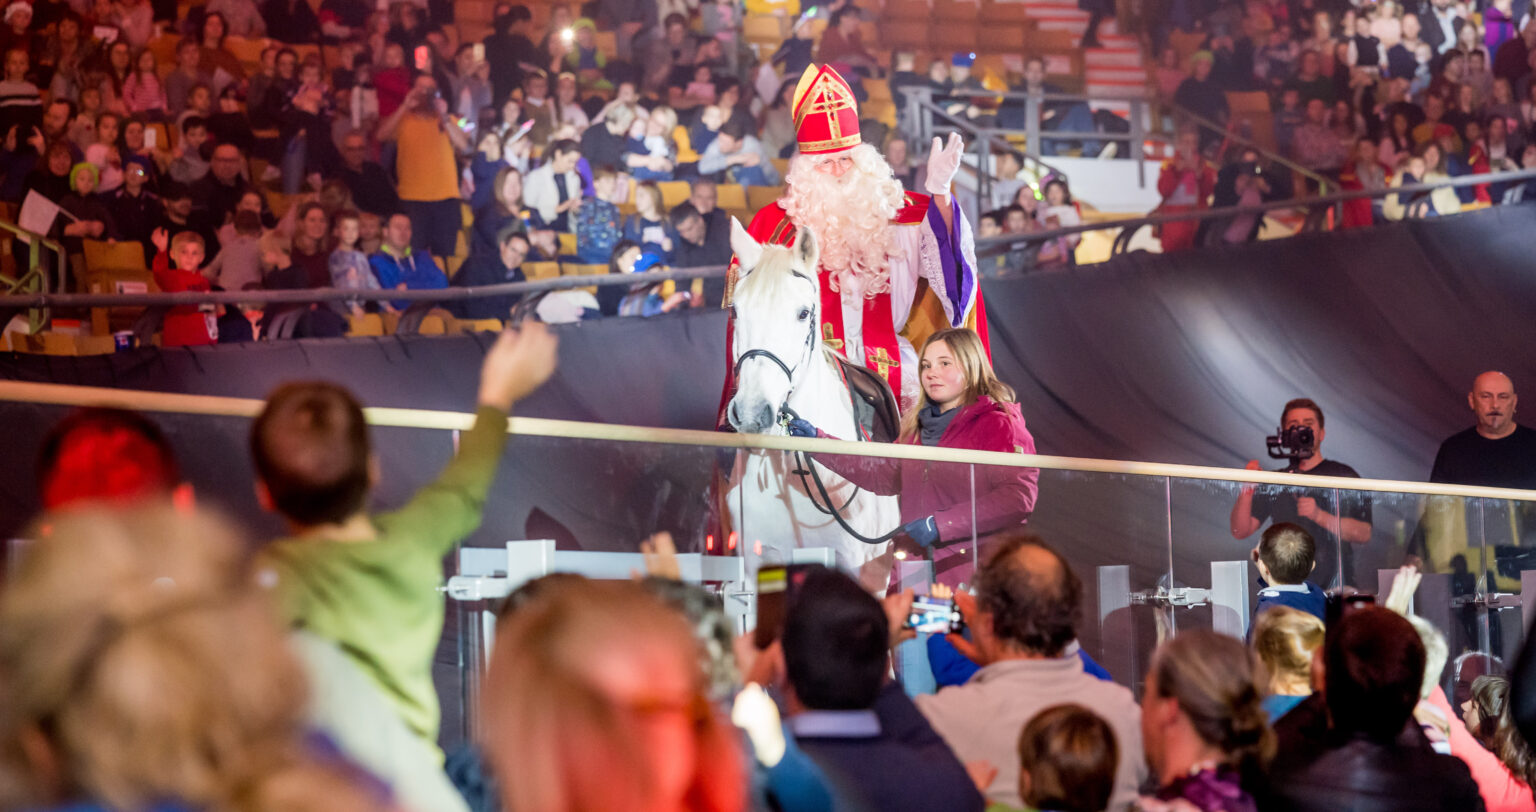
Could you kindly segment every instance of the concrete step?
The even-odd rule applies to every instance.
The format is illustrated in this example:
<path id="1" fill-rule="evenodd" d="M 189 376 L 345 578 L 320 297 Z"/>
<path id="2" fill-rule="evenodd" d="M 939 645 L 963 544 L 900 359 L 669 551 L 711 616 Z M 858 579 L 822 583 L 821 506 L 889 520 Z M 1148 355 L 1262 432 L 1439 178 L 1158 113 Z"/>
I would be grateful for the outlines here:
<path id="1" fill-rule="evenodd" d="M 1145 83 L 1147 79 L 1147 72 L 1141 68 L 1108 68 L 1089 66 L 1086 71 L 1087 81 L 1092 82 L 1123 83 L 1127 82 L 1138 83 Z"/>
<path id="2" fill-rule="evenodd" d="M 1085 64 L 1090 71 L 1096 68 L 1143 68 L 1143 60 L 1140 51 L 1131 49 L 1117 50 L 1098 49 L 1090 48 L 1085 51 Z"/>
<path id="3" fill-rule="evenodd" d="M 1096 82 L 1090 78 L 1085 84 L 1085 94 L 1091 97 L 1095 95 L 1103 95 L 1115 97 L 1129 97 L 1144 98 L 1148 96 L 1144 83 L 1138 84 L 1127 84 L 1108 82 Z"/>

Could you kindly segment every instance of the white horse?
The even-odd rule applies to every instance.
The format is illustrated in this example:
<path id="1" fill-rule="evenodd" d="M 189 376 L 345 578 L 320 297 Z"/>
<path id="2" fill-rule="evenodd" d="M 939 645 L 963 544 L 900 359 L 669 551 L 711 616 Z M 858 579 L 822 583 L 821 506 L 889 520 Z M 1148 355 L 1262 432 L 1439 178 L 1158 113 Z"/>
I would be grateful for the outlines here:
<path id="1" fill-rule="evenodd" d="M 851 440 L 859 437 L 853 406 L 832 350 L 822 345 L 817 243 L 807 228 L 799 229 L 792 247 L 758 244 L 733 217 L 731 242 L 740 268 L 733 296 L 736 393 L 727 407 L 727 420 L 741 433 L 783 434 L 779 419 L 783 406 L 832 436 Z M 833 506 L 850 526 L 869 538 L 881 537 L 900 524 L 897 497 L 872 494 L 802 456 L 778 451 L 738 452 L 727 496 L 729 509 L 749 571 L 755 572 L 760 563 L 789 563 L 791 549 L 824 547 L 834 550 L 838 566 L 858 578 L 871 592 L 884 592 L 893 563 L 889 542 L 869 545 L 848 534 L 825 508 L 829 507 L 809 475 L 798 474 L 802 462 L 815 466 Z"/>

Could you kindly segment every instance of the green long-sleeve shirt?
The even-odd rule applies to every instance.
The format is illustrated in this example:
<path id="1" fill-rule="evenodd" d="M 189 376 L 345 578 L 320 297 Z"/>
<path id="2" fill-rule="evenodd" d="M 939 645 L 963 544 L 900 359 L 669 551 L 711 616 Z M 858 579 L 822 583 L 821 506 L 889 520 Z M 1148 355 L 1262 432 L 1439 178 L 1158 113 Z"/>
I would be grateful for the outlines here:
<path id="1" fill-rule="evenodd" d="M 379 536 L 371 541 L 334 541 L 301 537 L 276 540 L 259 554 L 258 569 L 263 582 L 272 588 L 281 614 L 289 624 L 336 643 L 382 691 L 409 728 L 435 747 L 441 713 L 432 681 L 432 662 L 444 621 L 444 598 L 436 591 L 442 580 L 441 559 L 481 524 L 485 501 L 507 439 L 507 416 L 494 409 L 481 407 L 473 428 L 461 436 L 459 452 L 433 483 L 420 491 L 400 510 L 371 517 Z"/>

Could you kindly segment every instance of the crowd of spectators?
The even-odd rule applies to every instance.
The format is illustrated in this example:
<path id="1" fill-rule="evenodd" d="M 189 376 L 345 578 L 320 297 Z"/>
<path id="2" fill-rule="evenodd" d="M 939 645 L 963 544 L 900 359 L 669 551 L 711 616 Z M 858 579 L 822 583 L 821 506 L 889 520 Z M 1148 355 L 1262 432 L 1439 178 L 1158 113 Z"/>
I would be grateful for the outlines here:
<path id="1" fill-rule="evenodd" d="M 1160 48 L 1155 77 L 1159 96 L 1216 125 L 1200 128 L 1200 155 L 1181 154 L 1169 163 L 1185 176 L 1205 161 L 1253 167 L 1240 145 L 1224 151 L 1222 127 L 1247 139 L 1273 143 L 1276 152 L 1339 190 L 1384 191 L 1392 187 L 1536 167 L 1536 95 L 1532 94 L 1536 31 L 1527 6 L 1505 2 L 1471 4 L 1447 0 L 1401 3 L 1391 0 L 1353 4 L 1225 0 L 1181 5 L 1155 33 Z M 1358 227 L 1399 219 L 1455 213 L 1470 205 L 1513 203 L 1525 200 L 1529 182 L 1504 182 L 1354 201 L 1346 205 L 1341 226 Z M 1229 109 L 1229 93 L 1267 93 L 1270 117 L 1260 120 Z M 1268 202 L 1271 194 L 1256 181 L 1250 203 Z M 1181 48 L 1198 41 L 1198 49 L 1181 58 Z M 1235 242 L 1244 229 L 1236 228 L 1225 236 Z"/>
<path id="2" fill-rule="evenodd" d="M 226 290 L 327 287 L 428 289 L 524 280 L 523 262 L 616 267 L 621 238 L 639 244 L 644 259 L 628 268 L 723 264 L 729 260 L 728 220 L 716 204 L 715 185 L 776 186 L 795 145 L 785 100 L 809 58 L 806 14 L 778 53 L 761 57 L 741 37 L 745 8 L 740 1 L 556 4 L 538 28 L 528 7 L 497 1 L 490 34 L 479 42 L 463 41 L 450 3 L 399 1 L 377 5 L 356 0 L 217 0 L 189 6 L 139 0 L 110 4 L 17 1 L 6 6 L 0 40 L 4 69 L 0 95 L 0 204 L 46 217 L 49 202 L 61 210 L 46 231 L 70 253 L 68 289 L 82 286 L 84 240 L 138 242 L 161 288 Z M 246 339 L 273 324 L 272 314 L 221 307 L 202 332 L 175 332 L 174 344 Z M 401 303 L 334 303 L 304 312 L 293 335 L 323 335 L 345 330 L 347 315 L 405 309 Z M 671 286 L 641 283 L 584 308 L 549 307 L 540 315 L 575 317 L 614 315 L 620 299 L 643 288 L 680 307 L 719 297 L 714 285 L 678 300 Z M 859 63 L 858 9 L 827 6 L 835 19 L 820 55 Z M 204 264 L 181 268 L 173 251 L 157 262 L 156 235 L 164 229 L 168 249 L 194 234 L 202 244 Z M 514 298 L 464 306 L 457 313 L 508 318 Z M 655 184 L 679 182 L 693 188 L 664 202 Z"/>
<path id="3" fill-rule="evenodd" d="M 1137 693 L 1115 682 L 1076 643 L 1083 624 L 1084 584 L 1068 560 L 1044 539 L 1015 528 L 996 537 L 969 587 L 951 593 L 964 628 L 918 641 L 911 589 L 874 597 L 851 576 L 819 565 L 794 565 L 786 573 L 780 612 L 755 632 L 735 638 L 719 596 L 681 582 L 671 541 L 664 533 L 644 543 L 649 576 L 612 582 L 559 573 L 520 584 L 499 608 L 476 743 L 450 755 L 438 751 L 438 700 L 430 668 L 444 623 L 439 560 L 480 523 L 506 443 L 510 408 L 555 370 L 553 334 L 537 323 L 504 333 L 485 353 L 473 426 L 440 476 L 398 510 L 377 514 L 369 506 L 375 463 L 362 407 L 347 391 L 325 382 L 289 383 L 272 392 L 250 429 L 252 476 L 263 506 L 283 519 L 284 537 L 256 545 L 197 505 L 165 434 L 149 418 L 103 407 L 71 412 L 45 438 L 37 470 L 45 513 L 0 583 L 0 809 L 1529 810 L 1536 758 L 1525 738 L 1534 723 L 1528 674 L 1536 646 L 1526 646 L 1514 677 L 1459 671 L 1456 695 L 1448 696 L 1440 681 L 1449 659 L 1446 636 L 1408 608 L 1419 584 L 1414 566 L 1403 567 L 1378 606 L 1375 596 L 1308 589 L 1318 549 L 1303 527 L 1275 524 L 1253 551 L 1267 590 L 1261 593 L 1251 644 L 1211 630 L 1186 630 L 1159 642 Z M 1533 433 L 1506 418 L 1516 404 L 1497 372 L 1479 378 L 1468 398 L 1479 425 L 1447 441 L 1445 469 L 1510 476 Z M 893 651 L 925 644 L 936 674 L 892 673 Z M 200 244 L 179 233 L 168 253 L 185 266 L 198 267 Z M 937 693 L 910 695 L 906 681 L 933 678 L 948 659 Z"/>

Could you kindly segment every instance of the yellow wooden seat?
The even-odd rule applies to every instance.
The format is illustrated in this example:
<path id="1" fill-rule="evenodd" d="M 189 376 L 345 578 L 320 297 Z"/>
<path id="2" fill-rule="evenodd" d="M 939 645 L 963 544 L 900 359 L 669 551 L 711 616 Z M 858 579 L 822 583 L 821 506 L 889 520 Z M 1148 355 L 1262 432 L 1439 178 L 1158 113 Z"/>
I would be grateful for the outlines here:
<path id="1" fill-rule="evenodd" d="M 677 150 L 677 162 L 681 164 L 696 163 L 701 157 L 694 149 L 691 144 L 691 137 L 687 127 L 679 125 L 673 130 L 673 140 Z"/>
<path id="2" fill-rule="evenodd" d="M 504 324 L 500 319 L 490 318 L 485 319 L 458 320 L 457 325 L 462 332 L 499 332 L 504 329 Z"/>
<path id="3" fill-rule="evenodd" d="M 611 61 L 617 58 L 618 53 L 617 42 L 617 32 L 613 31 L 596 31 L 595 44 L 599 52 L 605 56 L 607 60 Z"/>
<path id="4" fill-rule="evenodd" d="M 298 195 L 288 195 L 277 192 L 269 192 L 266 196 L 269 207 L 274 216 L 281 218 L 287 213 L 288 209 L 292 206 Z"/>
<path id="5" fill-rule="evenodd" d="M 562 276 L 595 276 L 608 274 L 610 270 L 607 264 L 591 264 L 565 263 L 561 265 Z M 595 295 L 597 290 L 596 286 L 582 288 L 575 288 Z"/>
<path id="6" fill-rule="evenodd" d="M 783 191 L 782 187 L 768 187 L 754 186 L 746 188 L 748 199 L 748 208 L 755 212 L 776 202 L 782 195 Z"/>
<path id="7" fill-rule="evenodd" d="M 265 38 L 249 38 L 233 36 L 227 36 L 224 41 L 224 49 L 241 62 L 248 72 L 253 73 L 260 68 L 261 55 L 270 42 Z"/>
<path id="8" fill-rule="evenodd" d="M 566 232 L 557 233 L 559 252 L 561 256 L 575 255 L 577 249 L 577 240 L 575 234 Z"/>
<path id="9" fill-rule="evenodd" d="M 175 34 L 163 34 L 152 39 L 146 44 L 146 48 L 154 53 L 161 77 L 175 69 L 175 60 L 176 50 L 180 40 L 180 36 Z"/>
<path id="10" fill-rule="evenodd" d="M 113 242 L 86 239 L 82 241 L 86 268 L 92 270 L 109 270 L 142 271 L 148 270 L 145 261 L 143 245 L 137 241 Z"/>
<path id="11" fill-rule="evenodd" d="M 688 200 L 691 195 L 691 187 L 688 181 L 675 180 L 658 182 L 658 186 L 662 194 L 664 208 L 668 210 Z"/>
<path id="12" fill-rule="evenodd" d="M 738 184 L 722 184 L 717 187 L 717 206 L 723 209 L 746 209 L 748 205 L 745 187 Z"/>
<path id="13" fill-rule="evenodd" d="M 17 351 L 26 353 L 62 356 L 77 355 L 75 336 L 51 331 L 45 331 L 29 335 L 18 333 L 13 334 Z"/>
<path id="14" fill-rule="evenodd" d="M 146 125 L 147 129 L 155 132 L 155 149 L 168 152 L 174 149 L 178 134 L 174 128 L 160 122 L 153 122 Z"/>
<path id="15" fill-rule="evenodd" d="M 364 313 L 366 314 L 349 316 L 348 321 L 349 326 L 347 336 L 385 336 L 384 322 L 379 313 Z"/>
<path id="16" fill-rule="evenodd" d="M 748 43 L 767 46 L 776 48 L 787 36 L 787 18 L 779 15 L 768 15 L 750 14 L 744 17 L 742 33 L 743 37 Z"/>
<path id="17" fill-rule="evenodd" d="M 561 275 L 560 263 L 552 261 L 544 262 L 526 262 L 521 266 L 525 276 L 528 281 L 557 278 Z"/>

